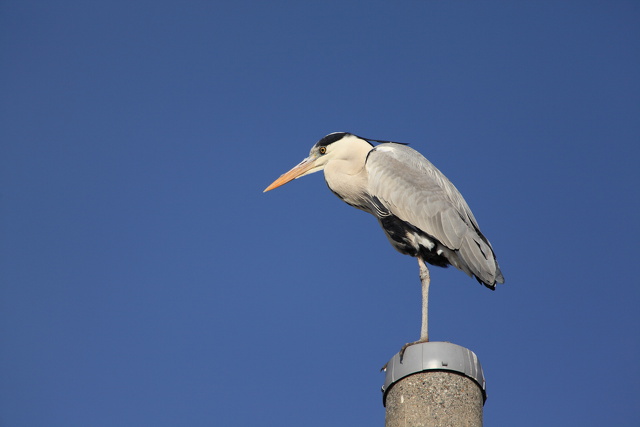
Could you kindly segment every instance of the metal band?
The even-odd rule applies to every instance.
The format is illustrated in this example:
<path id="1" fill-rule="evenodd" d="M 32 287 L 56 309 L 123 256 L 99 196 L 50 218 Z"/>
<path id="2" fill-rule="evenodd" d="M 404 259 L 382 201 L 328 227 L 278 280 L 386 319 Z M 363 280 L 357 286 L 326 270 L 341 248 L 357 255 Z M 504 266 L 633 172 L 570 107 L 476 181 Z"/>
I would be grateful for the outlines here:
<path id="1" fill-rule="evenodd" d="M 448 342 L 427 342 L 408 346 L 405 351 L 401 362 L 399 353 L 393 356 L 386 366 L 385 382 L 382 388 L 383 402 L 386 407 L 386 396 L 393 384 L 410 375 L 427 371 L 450 371 L 464 375 L 475 381 L 481 389 L 483 396 L 483 401 L 487 401 L 486 384 L 482 368 L 475 353 L 468 349 Z"/>

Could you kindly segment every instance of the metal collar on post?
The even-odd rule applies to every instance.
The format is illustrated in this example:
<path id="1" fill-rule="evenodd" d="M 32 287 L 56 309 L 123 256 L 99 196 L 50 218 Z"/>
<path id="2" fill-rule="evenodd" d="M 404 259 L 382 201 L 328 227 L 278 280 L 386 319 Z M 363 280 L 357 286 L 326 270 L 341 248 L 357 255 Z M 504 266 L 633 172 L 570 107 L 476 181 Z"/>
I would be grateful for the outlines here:
<path id="1" fill-rule="evenodd" d="M 385 382 L 382 388 L 383 396 L 383 404 L 386 408 L 386 396 L 393 385 L 401 379 L 413 374 L 428 371 L 450 371 L 464 375 L 475 381 L 482 391 L 483 401 L 487 399 L 485 380 L 481 366 L 476 355 L 470 350 L 455 344 L 444 342 L 428 342 L 410 345 L 406 349 L 401 362 L 399 352 L 388 362 L 386 369 Z"/>

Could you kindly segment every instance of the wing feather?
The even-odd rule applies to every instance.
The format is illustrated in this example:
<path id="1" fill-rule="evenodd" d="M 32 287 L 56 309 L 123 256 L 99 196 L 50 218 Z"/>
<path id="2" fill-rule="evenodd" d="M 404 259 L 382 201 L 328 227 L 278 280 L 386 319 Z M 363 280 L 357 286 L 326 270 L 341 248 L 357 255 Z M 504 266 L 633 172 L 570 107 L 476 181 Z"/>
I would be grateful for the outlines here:
<path id="1" fill-rule="evenodd" d="M 432 164 L 418 152 L 406 146 L 397 144 L 382 144 L 370 151 L 365 166 L 368 174 L 368 192 L 379 200 L 390 212 L 402 220 L 408 222 L 439 241 L 444 246 L 453 251 L 468 268 L 457 265 L 457 260 L 451 260 L 452 264 L 464 271 L 469 270 L 481 281 L 490 286 L 503 280 L 492 249 L 488 241 L 482 234 L 475 218 L 468 205 L 454 185 Z"/>

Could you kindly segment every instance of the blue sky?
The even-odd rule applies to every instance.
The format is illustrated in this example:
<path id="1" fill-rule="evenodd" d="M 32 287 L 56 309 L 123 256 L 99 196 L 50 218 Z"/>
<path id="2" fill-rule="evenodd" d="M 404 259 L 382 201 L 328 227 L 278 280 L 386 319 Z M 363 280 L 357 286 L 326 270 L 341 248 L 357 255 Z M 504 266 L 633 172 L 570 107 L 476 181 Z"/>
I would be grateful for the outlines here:
<path id="1" fill-rule="evenodd" d="M 430 337 L 463 345 L 478 354 L 487 378 L 486 426 L 633 425 L 640 396 L 638 282 L 640 111 L 640 3 L 633 1 L 425 1 L 222 2 L 111 1 L 8 1 L 0 3 L 0 424 L 8 426 L 219 425 L 384 425 L 379 368 L 420 331 L 420 287 L 416 260 L 393 251 L 373 217 L 344 205 L 327 189 L 321 174 L 310 175 L 264 195 L 261 190 L 304 157 L 319 138 L 332 131 L 349 131 L 372 138 L 408 142 L 441 169 L 461 190 L 497 254 L 507 282 L 493 293 L 455 269 L 431 269 Z"/>

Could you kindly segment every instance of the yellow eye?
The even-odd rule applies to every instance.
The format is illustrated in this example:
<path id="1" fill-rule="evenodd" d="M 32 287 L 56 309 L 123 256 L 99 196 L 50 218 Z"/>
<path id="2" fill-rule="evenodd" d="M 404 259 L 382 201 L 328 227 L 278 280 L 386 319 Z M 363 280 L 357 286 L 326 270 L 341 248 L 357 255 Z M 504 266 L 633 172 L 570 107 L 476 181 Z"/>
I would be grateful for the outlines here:
<path id="1" fill-rule="evenodd" d="M 327 150 L 325 146 L 323 146 L 319 148 L 319 153 L 321 154 L 325 154 Z"/>

